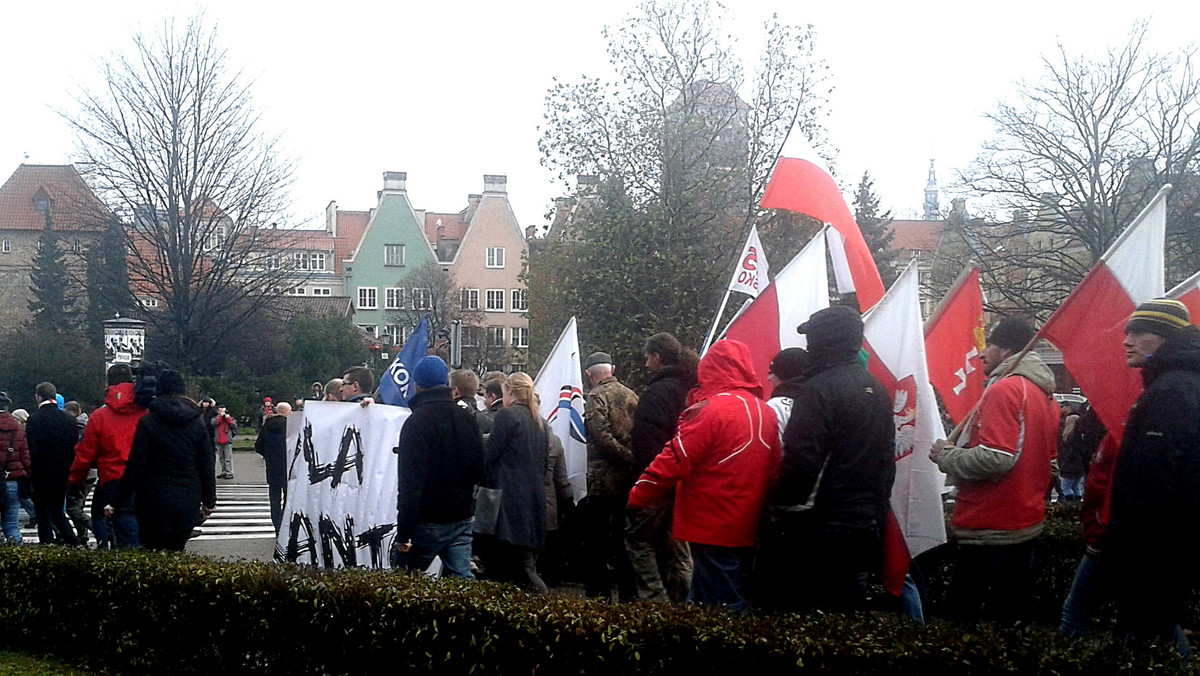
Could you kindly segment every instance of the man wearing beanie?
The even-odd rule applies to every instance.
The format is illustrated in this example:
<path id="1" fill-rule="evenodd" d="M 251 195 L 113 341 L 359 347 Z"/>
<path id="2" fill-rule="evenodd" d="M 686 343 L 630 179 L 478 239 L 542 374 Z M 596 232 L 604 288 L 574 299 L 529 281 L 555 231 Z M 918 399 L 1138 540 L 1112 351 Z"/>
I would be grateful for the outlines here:
<path id="1" fill-rule="evenodd" d="M 1103 540 L 1103 557 L 1114 564 L 1110 578 L 1118 603 L 1118 631 L 1141 639 L 1175 639 L 1180 649 L 1186 651 L 1186 639 L 1178 628 L 1192 584 L 1194 562 L 1193 545 L 1188 535 L 1200 525 L 1200 330 L 1191 324 L 1186 306 L 1175 300 L 1157 299 L 1141 304 L 1126 323 L 1124 344 L 1128 366 L 1141 369 L 1145 388 L 1129 414 L 1114 472 L 1110 521 Z"/>
<path id="2" fill-rule="evenodd" d="M 843 305 L 817 311 L 796 330 L 807 336 L 808 363 L 803 384 L 795 390 L 791 415 L 784 431 L 780 477 L 768 500 L 768 524 L 762 535 L 760 565 L 755 576 L 764 592 L 759 599 L 760 606 L 779 610 L 858 609 L 866 605 L 865 575 L 880 565 L 882 535 L 890 507 L 890 497 L 895 474 L 895 436 L 891 397 L 885 388 L 857 362 L 863 342 L 863 324 L 857 311 Z"/>
<path id="3" fill-rule="evenodd" d="M 470 566 L 474 513 L 474 487 L 483 480 L 485 459 L 482 438 L 473 414 L 456 404 L 448 384 L 448 368 L 439 356 L 426 356 L 417 362 L 410 374 L 415 393 L 407 400 L 412 413 L 401 430 L 398 447 L 398 476 L 397 527 L 391 564 L 396 568 L 426 570 L 436 555 L 441 557 L 444 575 L 474 579 Z"/>
<path id="4" fill-rule="evenodd" d="M 947 593 L 947 613 L 961 620 L 978 620 L 985 614 L 1004 622 L 1015 622 L 1029 612 L 1033 580 L 1033 540 L 1042 533 L 1045 514 L 1045 497 L 1055 470 L 1060 411 L 1052 396 L 1055 383 L 1054 375 L 1035 353 L 1023 350 L 1037 335 L 1027 321 L 1012 317 L 999 320 L 989 335 L 981 361 L 991 380 L 976 410 L 967 421 L 957 446 L 935 441 L 930 457 L 958 488 L 951 527 L 956 543 L 956 561 Z"/>

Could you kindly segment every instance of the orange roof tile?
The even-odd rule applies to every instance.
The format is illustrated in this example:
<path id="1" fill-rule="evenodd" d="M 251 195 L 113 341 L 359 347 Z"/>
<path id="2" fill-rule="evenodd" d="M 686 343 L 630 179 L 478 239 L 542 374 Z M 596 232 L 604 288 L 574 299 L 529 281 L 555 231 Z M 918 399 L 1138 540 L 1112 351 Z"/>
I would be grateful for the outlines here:
<path id="1" fill-rule="evenodd" d="M 334 254 L 335 274 L 344 275 L 343 261 L 351 255 L 358 246 L 364 235 L 371 214 L 367 211 L 343 211 L 339 210 L 336 215 L 337 221 L 337 235 L 335 239 Z"/>
<path id="2" fill-rule="evenodd" d="M 45 225 L 45 215 L 35 209 L 34 198 L 42 193 L 52 201 L 50 209 L 52 228 L 57 231 L 101 231 L 114 216 L 84 181 L 73 165 L 32 165 L 22 164 L 0 189 L 0 229 L 19 230 L 42 230 Z"/>
<path id="3" fill-rule="evenodd" d="M 456 239 L 461 243 L 470 225 L 464 218 L 466 211 L 457 213 L 426 213 L 424 228 L 427 240 L 436 247 L 438 240 L 437 228 L 439 219 L 443 228 L 443 237 L 449 239 Z"/>
<path id="4" fill-rule="evenodd" d="M 916 250 L 932 252 L 936 250 L 941 238 L 945 223 L 941 221 L 911 220 L 893 220 L 888 227 L 893 234 L 892 249 L 898 251 L 912 251 Z"/>

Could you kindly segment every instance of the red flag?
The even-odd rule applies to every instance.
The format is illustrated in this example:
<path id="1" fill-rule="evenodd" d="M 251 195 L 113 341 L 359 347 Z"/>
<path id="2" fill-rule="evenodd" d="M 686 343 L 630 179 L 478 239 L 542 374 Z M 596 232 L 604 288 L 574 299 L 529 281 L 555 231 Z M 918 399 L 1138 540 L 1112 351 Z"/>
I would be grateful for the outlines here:
<path id="1" fill-rule="evenodd" d="M 1196 323 L 1200 318 L 1200 273 L 1197 273 L 1168 292 L 1167 296 L 1181 301 L 1187 308 L 1193 323 Z"/>
<path id="2" fill-rule="evenodd" d="M 836 233 L 830 233 L 829 244 L 839 291 L 843 293 L 856 292 L 862 313 L 874 306 L 884 294 L 884 287 L 872 256 L 846 202 L 824 162 L 814 151 L 797 124 L 789 133 L 760 202 L 762 208 L 784 209 L 805 214 L 831 225 Z"/>
<path id="3" fill-rule="evenodd" d="M 947 412 L 955 423 L 963 420 L 982 396 L 987 381 L 979 357 L 985 347 L 985 332 L 979 269 L 973 266 L 950 290 L 941 304 L 926 324 L 924 340 L 931 384 L 940 396 Z"/>
<path id="4" fill-rule="evenodd" d="M 750 349 L 757 375 L 763 387 L 763 393 L 769 396 L 771 390 L 767 378 L 770 362 L 781 349 L 789 347 L 804 347 L 806 339 L 795 331 L 812 313 L 829 306 L 824 238 L 819 234 L 802 249 L 749 306 L 728 325 L 724 336 L 745 343 Z"/>
<path id="5" fill-rule="evenodd" d="M 1130 409 L 1142 390 L 1141 373 L 1127 366 L 1124 347 L 1124 326 L 1128 318 L 1140 303 L 1163 295 L 1165 222 L 1165 196 L 1171 186 L 1165 186 L 1154 198 L 1096 264 L 1084 279 L 1042 328 L 1040 335 L 1055 345 L 1063 353 L 1063 362 L 1112 436 L 1120 439 Z"/>

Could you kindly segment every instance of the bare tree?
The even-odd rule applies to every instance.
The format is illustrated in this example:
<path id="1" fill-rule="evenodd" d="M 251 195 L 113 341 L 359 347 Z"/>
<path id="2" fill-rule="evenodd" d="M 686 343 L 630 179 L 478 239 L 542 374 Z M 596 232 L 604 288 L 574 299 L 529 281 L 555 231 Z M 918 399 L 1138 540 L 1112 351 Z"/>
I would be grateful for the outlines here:
<path id="1" fill-rule="evenodd" d="M 988 116 L 996 126 L 996 134 L 960 179 L 994 209 L 1011 214 L 1008 218 L 957 219 L 956 246 L 981 263 L 992 306 L 1044 317 L 1053 311 L 1164 183 L 1176 184 L 1168 221 L 1171 278 L 1179 279 L 1200 267 L 1200 235 L 1196 235 L 1196 212 L 1200 191 L 1196 176 L 1200 137 L 1200 83 L 1193 70 L 1191 49 L 1154 55 L 1145 47 L 1146 24 L 1137 25 L 1126 44 L 1095 60 L 1073 55 L 1060 45 L 1057 54 L 1045 58 L 1043 76 L 1036 82 L 1019 82 L 1011 101 L 1002 103 Z"/>
<path id="2" fill-rule="evenodd" d="M 260 340 L 237 329 L 278 295 L 280 259 L 275 227 L 286 222 L 292 166 L 281 154 L 278 138 L 266 134 L 241 73 L 230 70 L 230 56 L 213 31 L 197 16 L 180 29 L 171 21 L 153 35 L 135 34 L 131 52 L 112 56 L 103 64 L 104 87 L 99 91 L 81 91 L 76 97 L 80 110 L 61 114 L 77 132 L 79 159 L 97 192 L 123 220 L 130 286 L 142 302 L 142 314 L 160 340 L 156 350 L 173 363 L 196 369 L 241 340 Z"/>

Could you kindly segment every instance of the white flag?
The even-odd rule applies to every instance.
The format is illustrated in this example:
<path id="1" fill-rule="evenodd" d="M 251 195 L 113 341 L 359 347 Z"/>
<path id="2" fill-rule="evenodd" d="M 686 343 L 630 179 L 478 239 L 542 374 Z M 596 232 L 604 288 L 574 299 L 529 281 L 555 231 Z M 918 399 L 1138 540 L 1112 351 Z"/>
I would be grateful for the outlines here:
<path id="1" fill-rule="evenodd" d="M 917 266 L 911 263 L 864 320 L 864 336 L 870 355 L 869 369 L 891 393 L 894 407 L 896 473 L 891 503 L 911 556 L 915 556 L 946 541 L 941 494 L 945 477 L 929 457 L 930 448 L 935 440 L 945 437 L 945 430 L 938 412 L 934 391 L 929 381 L 920 308 Z"/>
<path id="2" fill-rule="evenodd" d="M 756 225 L 753 225 L 743 251 L 739 259 L 729 286 L 729 290 L 745 293 L 756 298 L 762 290 L 766 288 L 768 281 L 769 266 L 760 241 Z"/>
<path id="3" fill-rule="evenodd" d="M 587 455 L 583 419 L 584 405 L 581 363 L 578 343 L 576 319 L 572 316 L 535 379 L 534 388 L 540 400 L 540 414 L 549 424 L 549 429 L 558 436 L 564 447 L 566 468 L 577 504 L 587 493 Z"/>

